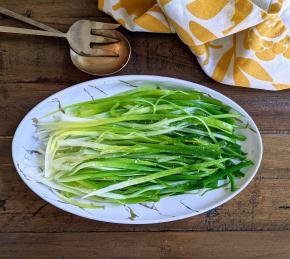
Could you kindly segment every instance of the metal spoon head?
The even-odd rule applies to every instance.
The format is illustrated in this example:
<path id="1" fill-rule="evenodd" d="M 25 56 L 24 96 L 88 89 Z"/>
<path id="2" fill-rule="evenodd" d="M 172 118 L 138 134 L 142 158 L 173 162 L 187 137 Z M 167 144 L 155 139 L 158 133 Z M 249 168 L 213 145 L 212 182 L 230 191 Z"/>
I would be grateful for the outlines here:
<path id="1" fill-rule="evenodd" d="M 98 54 L 92 47 L 91 49 L 91 44 L 107 44 L 114 43 L 118 42 L 118 39 L 114 38 L 114 30 L 105 28 L 116 28 L 120 24 L 115 24 L 96 22 L 88 20 L 79 20 L 73 23 L 65 35 L 71 47 L 74 51 L 80 55 L 83 55 L 83 53 L 87 56 L 98 56 Z"/>
<path id="2" fill-rule="evenodd" d="M 120 41 L 116 43 L 96 46 L 97 48 L 101 48 L 110 50 L 115 52 L 120 55 L 117 57 L 95 57 L 83 56 L 78 54 L 71 49 L 70 52 L 71 59 L 73 63 L 77 68 L 86 73 L 94 75 L 101 76 L 110 75 L 116 73 L 126 66 L 130 58 L 131 54 L 131 47 L 128 41 L 124 35 L 117 31 L 110 31 L 114 33 L 114 37 L 120 39 Z"/>

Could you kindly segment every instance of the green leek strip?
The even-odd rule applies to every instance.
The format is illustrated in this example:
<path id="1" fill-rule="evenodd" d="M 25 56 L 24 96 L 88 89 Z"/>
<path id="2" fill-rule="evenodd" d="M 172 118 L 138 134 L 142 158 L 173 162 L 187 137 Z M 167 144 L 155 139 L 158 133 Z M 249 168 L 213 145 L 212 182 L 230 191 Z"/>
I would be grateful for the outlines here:
<path id="1" fill-rule="evenodd" d="M 218 159 L 220 160 L 215 160 L 198 164 L 191 165 L 189 166 L 176 168 L 163 171 L 146 176 L 127 181 L 112 185 L 107 187 L 90 193 L 84 196 L 84 198 L 105 193 L 124 188 L 130 186 L 135 185 L 146 182 L 156 179 L 175 174 L 185 172 L 189 170 L 198 170 L 219 164 L 226 161 L 228 159 Z"/>

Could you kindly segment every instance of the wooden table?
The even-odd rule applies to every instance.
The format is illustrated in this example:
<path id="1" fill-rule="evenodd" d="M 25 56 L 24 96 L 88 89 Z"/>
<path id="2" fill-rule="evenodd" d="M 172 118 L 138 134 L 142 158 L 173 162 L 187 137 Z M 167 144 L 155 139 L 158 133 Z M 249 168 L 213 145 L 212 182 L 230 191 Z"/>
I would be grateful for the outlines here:
<path id="1" fill-rule="evenodd" d="M 118 74 L 151 74 L 175 77 L 203 84 L 224 94 L 236 101 L 252 115 L 263 135 L 264 149 L 263 163 L 257 175 L 248 187 L 239 195 L 228 203 L 201 215 L 176 222 L 151 225 L 125 225 L 104 223 L 81 218 L 62 211 L 48 204 L 29 190 L 17 175 L 11 159 L 11 141 L 16 127 L 25 114 L 35 105 L 46 97 L 73 84 L 94 78 L 79 71 L 71 64 L 67 45 L 64 40 L 59 39 L 1 34 L 0 39 L 0 197 L 0 258 L 85 258 L 110 257 L 232 257 L 290 258 L 290 91 L 270 92 L 221 85 L 208 78 L 201 70 L 194 57 L 175 35 L 132 33 L 122 30 L 130 40 L 133 51 L 131 60 L 125 69 Z M 0 5 L 65 31 L 70 24 L 79 19 L 89 19 L 107 21 L 112 20 L 97 10 L 96 0 L 0 0 Z M 1 17 L 0 25 L 23 25 L 15 21 Z"/>

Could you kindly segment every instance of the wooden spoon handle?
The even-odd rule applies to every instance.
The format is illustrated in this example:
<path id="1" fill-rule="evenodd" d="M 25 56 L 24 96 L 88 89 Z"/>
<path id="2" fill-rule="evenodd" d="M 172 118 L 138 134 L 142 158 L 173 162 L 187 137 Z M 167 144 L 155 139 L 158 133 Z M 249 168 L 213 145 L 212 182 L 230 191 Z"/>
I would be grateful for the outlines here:
<path id="1" fill-rule="evenodd" d="M 0 26 L 0 32 L 11 33 L 19 34 L 36 35 L 42 36 L 59 37 L 66 38 L 66 34 L 65 33 L 57 32 L 45 31 L 28 29 L 12 27 Z"/>
<path id="2" fill-rule="evenodd" d="M 27 17 L 14 12 L 2 7 L 0 7 L 0 14 L 2 14 L 13 18 L 19 20 L 23 22 L 37 27 L 44 30 L 54 32 L 61 32 L 51 27 L 39 22 Z"/>

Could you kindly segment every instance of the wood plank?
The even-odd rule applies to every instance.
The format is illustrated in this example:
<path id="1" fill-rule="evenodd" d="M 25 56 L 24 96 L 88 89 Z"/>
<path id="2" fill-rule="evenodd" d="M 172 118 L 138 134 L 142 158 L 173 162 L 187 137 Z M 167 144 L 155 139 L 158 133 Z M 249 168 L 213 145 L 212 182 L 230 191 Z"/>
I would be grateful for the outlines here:
<path id="1" fill-rule="evenodd" d="M 45 38 L 29 36 L 7 35 L 0 40 L 0 109 L 5 111 L 0 115 L 0 126 L 5 122 L 5 127 L 0 127 L 0 135 L 12 135 L 21 118 L 36 104 L 51 94 L 73 84 L 94 78 L 81 72 L 74 67 L 70 60 L 67 44 L 61 39 Z M 290 91 L 276 92 L 261 91 L 222 85 L 213 81 L 203 73 L 195 58 L 185 45 L 174 35 L 138 33 L 133 33 L 122 30 L 127 36 L 132 45 L 132 57 L 128 65 L 120 74 L 151 74 L 175 77 L 203 84 L 217 90 L 235 100 L 251 114 L 263 132 L 273 132 L 290 131 Z M 49 24 L 55 23 L 59 29 L 67 29 L 71 23 L 71 19 L 78 19 L 87 16 L 100 20 L 101 13 L 96 11 L 96 2 L 89 0 L 82 1 L 82 4 L 76 4 L 77 0 L 71 1 L 67 0 L 55 2 L 51 0 L 34 4 L 34 0 L 24 1 L 22 5 L 16 0 L 6 1 L 4 6 L 22 13 L 28 13 L 34 18 Z M 0 20 L 0 25 L 11 24 L 11 20 L 5 18 Z"/>
<path id="2" fill-rule="evenodd" d="M 97 9 L 97 1 L 87 0 L 82 0 L 81 2 L 77 0 L 63 0 L 59 1 L 51 0 L 40 1 L 30 0 L 1 0 L 1 6 L 23 15 L 29 16 L 31 18 L 39 21 L 43 23 L 47 23 L 48 25 L 66 28 L 70 24 L 79 19 L 93 19 L 97 17 L 101 19 L 105 17 L 108 19 L 107 15 Z M 5 16 L 1 16 L 1 23 L 11 25 L 15 23 L 9 18 L 8 20 Z"/>
<path id="3" fill-rule="evenodd" d="M 34 37 L 17 37 L 13 34 L 0 41 L 0 109 L 6 111 L 0 114 L 0 126 L 5 122 L 5 127 L 0 127 L 0 135 L 12 135 L 21 118 L 37 103 L 52 94 L 68 86 L 95 78 L 78 71 L 71 63 L 66 43 L 59 39 L 40 39 L 36 41 Z M 159 36 L 148 34 L 139 34 L 136 38 L 134 33 L 127 32 L 133 47 L 133 53 L 132 58 L 121 74 L 152 74 L 175 77 L 188 80 L 202 84 L 219 91 L 231 98 L 248 111 L 263 132 L 279 132 L 283 131 L 290 132 L 290 91 L 272 92 L 244 89 L 236 87 L 223 86 L 210 80 L 201 70 L 191 53 L 173 36 Z M 169 58 L 173 55 L 177 55 L 175 59 Z"/>
<path id="4" fill-rule="evenodd" d="M 203 233 L 99 233 L 69 233 L 49 234 L 45 233 L 37 234 L 26 233 L 4 234 L 0 234 L 0 251 L 1 257 L 8 258 L 95 258 L 99 257 L 104 258 L 108 257 L 113 258 L 217 258 L 289 258 L 290 248 L 289 244 L 290 240 L 290 231 L 282 232 L 241 232 L 217 233 L 213 232 Z"/>
<path id="5" fill-rule="evenodd" d="M 0 135 L 5 136 L 13 135 L 17 126 L 26 113 L 31 109 L 39 102 L 57 91 L 64 89 L 68 85 L 76 84 L 77 79 L 72 76 L 69 80 L 73 80 L 69 83 L 64 83 L 62 77 L 49 78 L 51 79 L 39 77 L 37 83 L 22 83 L 4 84 L 0 82 L 0 109 L 3 111 L 0 115 L 0 125 L 6 125 L 0 128 Z M 290 95 L 287 97 L 287 92 L 271 93 L 256 93 L 255 90 L 241 96 L 240 90 L 227 87 L 221 88 L 220 86 L 219 91 L 226 94 L 228 96 L 239 103 L 242 107 L 246 109 L 256 122 L 262 133 L 269 133 L 290 132 L 290 120 L 289 116 L 290 112 Z M 82 78 L 79 82 L 89 79 L 83 74 L 78 77 Z M 69 70 L 63 73 L 70 73 L 74 74 L 79 72 L 77 71 L 69 71 Z"/>
<path id="6" fill-rule="evenodd" d="M 176 230 L 189 231 L 193 230 L 204 231 L 210 230 L 217 231 L 266 230 L 279 230 L 290 229 L 290 160 L 288 159 L 290 148 L 290 135 L 263 135 L 264 145 L 265 145 L 264 158 L 261 168 L 251 184 L 239 195 L 231 201 L 218 208 L 198 216 L 188 219 L 176 222 L 157 225 L 141 226 L 119 225 L 96 222 L 78 217 L 64 212 L 47 204 L 28 189 L 18 176 L 11 161 L 10 154 L 10 144 L 11 138 L 0 138 L 0 154 L 5 154 L 0 156 L 0 232 L 13 232 L 17 231 L 30 232 L 91 231 L 143 231 Z"/>
<path id="7" fill-rule="evenodd" d="M 8 177 L 1 179 L 0 187 L 1 189 L 0 224 L 0 232 L 72 232 L 125 231 L 148 231 L 152 232 L 161 231 L 242 231 L 260 230 L 262 231 L 271 230 L 290 230 L 290 204 L 289 200 L 290 194 L 289 187 L 290 183 L 290 179 L 262 179 L 258 176 L 241 194 L 229 202 L 215 209 L 203 214 L 184 220 L 168 223 L 148 225 L 128 225 L 112 224 L 84 219 L 62 211 L 52 206 L 47 204 L 28 189 L 19 179 L 13 170 L 13 183 Z M 4 173 L 11 175 L 12 171 L 4 166 Z"/>

